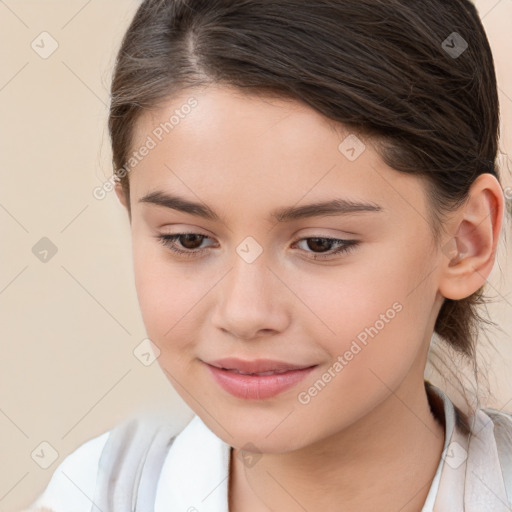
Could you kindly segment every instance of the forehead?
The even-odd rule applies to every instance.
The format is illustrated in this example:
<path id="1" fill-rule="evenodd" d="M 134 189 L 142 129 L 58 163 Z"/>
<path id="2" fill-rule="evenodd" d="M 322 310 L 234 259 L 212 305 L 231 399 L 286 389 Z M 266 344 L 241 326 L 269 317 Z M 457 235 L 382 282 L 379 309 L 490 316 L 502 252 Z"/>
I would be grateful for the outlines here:
<path id="1" fill-rule="evenodd" d="M 206 88 L 187 89 L 160 105 L 158 109 L 144 113 L 135 125 L 132 152 L 150 141 L 151 148 L 130 173 L 130 189 L 135 200 L 153 190 L 171 190 L 196 199 L 208 198 L 208 204 L 216 204 L 225 207 L 227 198 L 236 198 L 248 208 L 257 204 L 262 208 L 270 208 L 297 203 L 307 196 L 308 202 L 335 197 L 371 201 L 395 208 L 412 208 L 412 204 L 420 205 L 424 199 L 421 184 L 416 177 L 395 171 L 385 165 L 368 139 L 351 133 L 346 127 L 334 122 L 307 105 L 292 99 L 251 95 L 228 87 L 210 86 Z"/>
<path id="2" fill-rule="evenodd" d="M 160 104 L 158 108 L 144 112 L 135 125 L 134 134 L 134 146 L 142 145 L 148 135 L 152 134 L 159 144 L 171 149 L 171 145 L 193 147 L 205 152 L 216 152 L 228 145 L 230 155 L 240 154 L 244 151 L 266 147 L 270 151 L 277 143 L 282 150 L 288 149 L 295 152 L 301 147 L 305 149 L 319 144 L 327 133 L 335 140 L 342 136 L 344 131 L 339 124 L 327 118 L 309 106 L 291 98 L 251 94 L 232 87 L 211 85 L 206 87 L 187 89 Z"/>

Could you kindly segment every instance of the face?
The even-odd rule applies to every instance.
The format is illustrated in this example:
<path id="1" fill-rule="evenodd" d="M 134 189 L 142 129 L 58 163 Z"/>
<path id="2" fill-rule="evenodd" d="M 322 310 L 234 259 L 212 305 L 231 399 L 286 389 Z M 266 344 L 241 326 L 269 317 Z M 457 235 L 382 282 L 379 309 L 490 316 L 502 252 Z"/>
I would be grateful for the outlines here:
<path id="1" fill-rule="evenodd" d="M 150 147 L 130 173 L 131 226 L 136 289 L 147 334 L 160 352 L 158 363 L 181 397 L 219 437 L 238 449 L 250 441 L 263 452 L 283 452 L 303 447 L 346 429 L 377 408 L 407 379 L 422 383 L 427 351 L 437 310 L 436 252 L 432 246 L 424 184 L 417 178 L 386 167 L 367 138 L 356 139 L 350 131 L 332 123 L 306 105 L 290 100 L 249 96 L 226 87 L 215 87 L 190 89 L 140 118 L 136 127 L 133 150 Z M 271 377 L 270 385 L 254 375 L 248 389 L 261 395 L 240 397 L 225 389 L 206 363 L 231 356 L 247 361 L 271 359 L 312 370 L 291 372 L 285 377 Z M 367 204 L 366 209 L 338 211 L 305 206 L 335 201 Z M 200 206 L 182 212 L 183 203 L 166 201 L 166 194 Z M 285 380 L 289 386 L 276 391 L 275 382 Z M 272 216 L 278 209 L 289 215 Z M 172 129 L 167 123 L 174 112 Z"/>

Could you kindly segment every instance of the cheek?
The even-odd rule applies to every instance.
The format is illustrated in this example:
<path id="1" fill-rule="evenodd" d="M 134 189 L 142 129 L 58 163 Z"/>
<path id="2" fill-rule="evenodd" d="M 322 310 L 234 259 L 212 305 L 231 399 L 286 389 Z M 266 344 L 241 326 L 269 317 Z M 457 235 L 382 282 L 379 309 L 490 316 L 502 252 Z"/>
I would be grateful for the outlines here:
<path id="1" fill-rule="evenodd" d="M 327 275 L 321 279 L 301 280 L 298 293 L 312 310 L 307 313 L 309 336 L 323 346 L 331 359 L 323 365 L 321 374 L 314 377 L 322 381 L 312 380 L 301 387 L 300 404 L 310 404 L 304 408 L 313 417 L 323 417 L 328 414 L 336 416 L 339 422 L 351 421 L 368 412 L 399 386 L 411 369 L 423 356 L 424 346 L 423 342 L 428 314 L 428 284 L 426 280 L 419 285 L 418 272 L 407 255 L 402 255 L 401 260 L 395 259 L 384 267 L 365 264 L 351 266 L 350 272 L 337 272 L 331 280 Z"/>
<path id="2" fill-rule="evenodd" d="M 162 351 L 172 346 L 177 349 L 191 337 L 187 335 L 189 322 L 193 316 L 194 308 L 204 293 L 200 284 L 191 277 L 181 266 L 174 264 L 167 259 L 158 242 L 145 240 L 140 237 L 133 237 L 133 255 L 134 277 L 140 309 L 148 336 Z"/>
<path id="3" fill-rule="evenodd" d="M 375 379 L 366 369 L 374 368 L 377 374 L 394 372 L 401 373 L 409 368 L 422 349 L 430 313 L 429 302 L 434 300 L 432 283 L 424 279 L 428 272 L 421 273 L 418 268 L 427 265 L 409 250 L 396 250 L 390 247 L 385 255 L 383 250 L 370 259 L 365 258 L 345 266 L 333 267 L 323 274 L 305 275 L 295 281 L 294 292 L 309 307 L 305 310 L 303 304 L 298 304 L 299 309 L 304 310 L 311 338 L 319 340 L 334 361 L 338 356 L 346 356 L 348 374 L 353 374 L 354 378 L 361 379 L 363 369 L 367 377 Z"/>

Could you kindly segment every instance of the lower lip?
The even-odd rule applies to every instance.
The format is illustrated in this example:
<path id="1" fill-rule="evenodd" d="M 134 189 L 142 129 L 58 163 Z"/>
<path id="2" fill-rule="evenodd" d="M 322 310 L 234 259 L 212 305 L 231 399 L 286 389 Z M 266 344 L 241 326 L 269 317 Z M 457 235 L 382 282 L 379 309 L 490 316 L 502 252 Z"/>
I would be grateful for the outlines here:
<path id="1" fill-rule="evenodd" d="M 290 388 L 305 378 L 315 367 L 311 367 L 270 375 L 245 375 L 215 367 L 207 364 L 208 368 L 216 380 L 224 390 L 239 398 L 261 400 L 272 397 Z"/>

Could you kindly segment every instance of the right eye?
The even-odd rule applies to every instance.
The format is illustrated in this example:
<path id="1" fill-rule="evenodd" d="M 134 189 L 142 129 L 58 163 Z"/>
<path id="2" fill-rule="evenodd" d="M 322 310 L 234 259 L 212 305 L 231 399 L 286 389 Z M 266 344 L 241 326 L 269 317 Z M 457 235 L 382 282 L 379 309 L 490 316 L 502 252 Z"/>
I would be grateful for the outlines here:
<path id="1" fill-rule="evenodd" d="M 178 233 L 176 234 L 160 234 L 156 236 L 165 247 L 178 254 L 187 256 L 188 257 L 196 256 L 206 251 L 206 248 L 195 249 L 198 244 L 200 245 L 205 239 L 210 239 L 206 236 L 198 233 Z M 179 241 L 182 248 L 177 245 L 177 241 Z"/>

